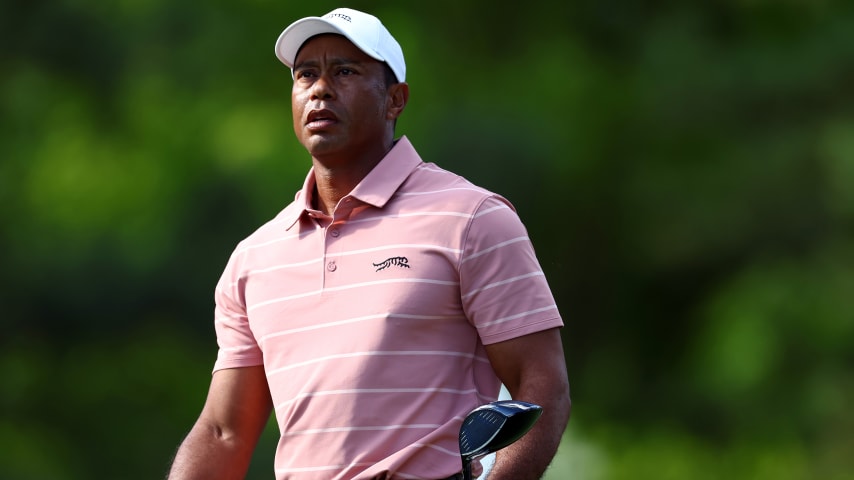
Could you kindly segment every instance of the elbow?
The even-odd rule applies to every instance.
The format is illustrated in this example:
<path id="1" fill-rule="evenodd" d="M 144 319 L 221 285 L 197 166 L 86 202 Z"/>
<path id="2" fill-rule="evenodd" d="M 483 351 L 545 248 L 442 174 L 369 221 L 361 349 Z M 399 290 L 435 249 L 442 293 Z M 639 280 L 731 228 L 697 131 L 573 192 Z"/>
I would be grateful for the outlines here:
<path id="1" fill-rule="evenodd" d="M 557 396 L 554 406 L 555 410 L 568 421 L 571 414 L 572 403 L 569 385 L 566 381 Z"/>
<path id="2" fill-rule="evenodd" d="M 547 405 L 556 421 L 568 422 L 571 412 L 572 403 L 568 378 L 565 374 L 554 377 L 548 395 L 550 400 Z"/>
<path id="3" fill-rule="evenodd" d="M 565 413 L 566 418 L 568 422 L 571 415 L 572 404 L 570 392 L 568 387 L 565 392 L 565 396 L 563 404 L 562 409 Z"/>

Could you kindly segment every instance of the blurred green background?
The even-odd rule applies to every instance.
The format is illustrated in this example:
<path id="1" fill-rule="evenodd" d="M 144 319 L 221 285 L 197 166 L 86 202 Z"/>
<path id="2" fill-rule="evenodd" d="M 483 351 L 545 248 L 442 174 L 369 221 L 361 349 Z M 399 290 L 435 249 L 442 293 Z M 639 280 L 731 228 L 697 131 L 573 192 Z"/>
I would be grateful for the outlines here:
<path id="1" fill-rule="evenodd" d="M 0 479 L 161 479 L 176 447 L 200 411 L 216 352 L 212 321 L 213 287 L 234 245 L 290 201 L 310 163 L 293 135 L 290 117 L 290 73 L 273 56 L 274 39 L 289 22 L 345 4 L 382 17 L 406 51 L 412 97 L 397 133 L 408 135 L 424 157 L 510 198 L 527 224 L 566 321 L 564 336 L 574 403 L 573 417 L 548 479 L 854 479 L 854 241 L 854 3 L 817 0 L 725 0 L 706 2 L 607 0 L 498 2 L 453 0 L 334 2 L 141 0 L 13 0 L 0 3 L 0 443 Z M 266 432 L 249 478 L 272 478 L 273 428 Z"/>

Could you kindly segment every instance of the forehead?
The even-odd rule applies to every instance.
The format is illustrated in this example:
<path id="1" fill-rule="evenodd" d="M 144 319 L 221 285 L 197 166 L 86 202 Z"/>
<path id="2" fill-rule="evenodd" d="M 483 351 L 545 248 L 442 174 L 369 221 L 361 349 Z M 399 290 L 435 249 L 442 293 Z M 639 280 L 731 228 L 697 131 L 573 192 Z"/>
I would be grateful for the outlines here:
<path id="1" fill-rule="evenodd" d="M 320 59 L 328 59 L 345 60 L 353 62 L 366 63 L 373 62 L 379 64 L 381 63 L 363 52 L 345 37 L 337 34 L 322 34 L 309 38 L 300 48 L 295 59 L 295 66 L 307 61 L 316 61 Z"/>

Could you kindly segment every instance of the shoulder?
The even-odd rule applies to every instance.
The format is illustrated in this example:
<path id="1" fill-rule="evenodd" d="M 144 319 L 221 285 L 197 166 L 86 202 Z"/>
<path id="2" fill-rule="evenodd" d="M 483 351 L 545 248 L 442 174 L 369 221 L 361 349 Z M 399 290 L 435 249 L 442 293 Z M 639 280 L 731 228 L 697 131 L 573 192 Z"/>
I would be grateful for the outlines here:
<path id="1" fill-rule="evenodd" d="M 231 255 L 231 263 L 240 262 L 240 258 L 245 258 L 247 253 L 265 246 L 287 240 L 290 237 L 298 237 L 298 229 L 292 228 L 298 221 L 303 211 L 297 200 L 288 205 L 272 218 L 262 224 L 244 238 L 238 242 Z"/>
<path id="2" fill-rule="evenodd" d="M 442 168 L 433 163 L 421 163 L 412 173 L 398 192 L 400 196 L 411 199 L 420 197 L 424 199 L 445 204 L 461 207 L 473 214 L 487 204 L 501 203 L 513 209 L 512 204 L 503 197 L 487 189 L 475 184 L 462 176 Z"/>

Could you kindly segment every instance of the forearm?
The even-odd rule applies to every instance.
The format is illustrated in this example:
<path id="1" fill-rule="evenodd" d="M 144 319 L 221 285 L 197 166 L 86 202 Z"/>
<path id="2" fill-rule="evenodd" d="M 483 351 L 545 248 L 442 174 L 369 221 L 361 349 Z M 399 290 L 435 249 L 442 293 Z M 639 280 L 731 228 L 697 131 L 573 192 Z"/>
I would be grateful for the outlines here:
<path id="1" fill-rule="evenodd" d="M 565 395 L 559 395 L 550 399 L 544 398 L 539 398 L 535 395 L 520 395 L 518 399 L 538 404 L 543 406 L 543 412 L 539 420 L 531 430 L 517 442 L 496 453 L 495 465 L 488 476 L 488 480 L 529 480 L 540 479 L 553 458 L 558 448 L 570 414 L 570 403 L 568 389 Z"/>
<path id="2" fill-rule="evenodd" d="M 531 430 L 517 442 L 498 452 L 489 480 L 518 480 L 539 479 L 555 455 L 570 415 L 570 392 L 561 340 L 558 328 L 528 335 L 509 341 L 487 346 L 487 351 L 494 369 L 509 391 L 512 398 L 540 405 L 544 409 L 541 417 Z"/>

